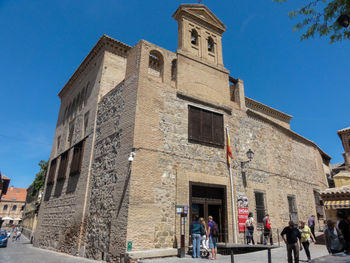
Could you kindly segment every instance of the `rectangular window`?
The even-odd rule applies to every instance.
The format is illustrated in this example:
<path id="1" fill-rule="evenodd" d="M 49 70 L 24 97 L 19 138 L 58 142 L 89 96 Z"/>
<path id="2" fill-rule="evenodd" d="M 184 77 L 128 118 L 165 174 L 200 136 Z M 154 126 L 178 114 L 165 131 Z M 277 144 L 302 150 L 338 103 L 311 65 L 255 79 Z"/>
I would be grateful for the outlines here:
<path id="1" fill-rule="evenodd" d="M 320 194 L 318 190 L 314 190 L 313 193 L 314 191 L 314 196 L 316 209 L 317 217 L 318 220 L 323 219 L 324 219 L 324 215 L 323 206 L 322 208 L 323 203 L 320 197 Z"/>
<path id="2" fill-rule="evenodd" d="M 56 167 L 57 158 L 56 158 L 51 161 L 50 168 L 48 176 L 47 184 L 53 184 L 55 179 Z"/>
<path id="3" fill-rule="evenodd" d="M 263 218 L 264 218 L 266 213 L 265 200 L 265 196 L 263 192 L 255 192 L 255 197 L 256 209 L 256 213 L 257 223 L 262 224 L 263 222 Z"/>
<path id="4" fill-rule="evenodd" d="M 188 132 L 189 140 L 211 144 L 222 146 L 224 145 L 224 128 L 223 115 L 195 107 L 189 105 L 189 117 Z"/>
<path id="5" fill-rule="evenodd" d="M 287 197 L 288 201 L 289 211 L 289 216 L 290 220 L 291 220 L 296 224 L 298 224 L 299 220 L 298 219 L 298 215 L 296 203 L 295 196 L 293 195 L 288 195 Z"/>
<path id="6" fill-rule="evenodd" d="M 82 162 L 83 153 L 84 143 L 86 141 L 82 141 L 80 142 L 74 146 L 73 151 L 73 156 L 70 169 L 70 176 L 77 175 L 75 174 L 80 174 Z"/>
<path id="7" fill-rule="evenodd" d="M 59 168 L 57 179 L 57 181 L 64 180 L 66 176 L 66 172 L 68 163 L 69 154 L 69 150 L 60 155 L 61 156 Z"/>
<path id="8" fill-rule="evenodd" d="M 70 147 L 72 145 L 74 130 L 74 120 L 70 122 L 69 126 L 68 141 Z"/>

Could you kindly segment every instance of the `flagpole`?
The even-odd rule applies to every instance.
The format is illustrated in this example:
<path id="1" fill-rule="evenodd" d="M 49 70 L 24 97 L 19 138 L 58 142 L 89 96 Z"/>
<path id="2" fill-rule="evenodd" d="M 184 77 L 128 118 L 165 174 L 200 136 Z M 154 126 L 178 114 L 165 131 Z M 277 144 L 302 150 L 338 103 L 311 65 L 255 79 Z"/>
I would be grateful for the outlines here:
<path id="1" fill-rule="evenodd" d="M 230 162 L 228 162 L 229 174 L 230 179 L 231 193 L 232 212 L 233 224 L 234 242 L 236 245 L 237 243 L 237 225 L 236 223 L 235 206 L 236 208 L 235 203 L 234 195 L 233 182 L 231 166 Z M 228 143 L 229 138 L 228 127 L 226 127 L 227 141 L 227 145 L 229 142 Z"/>

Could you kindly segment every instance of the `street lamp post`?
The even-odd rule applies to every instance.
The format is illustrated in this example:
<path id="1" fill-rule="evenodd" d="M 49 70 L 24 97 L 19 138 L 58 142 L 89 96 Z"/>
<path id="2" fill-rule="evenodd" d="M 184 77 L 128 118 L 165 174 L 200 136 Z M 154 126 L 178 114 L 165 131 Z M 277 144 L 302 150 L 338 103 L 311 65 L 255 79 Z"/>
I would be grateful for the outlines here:
<path id="1" fill-rule="evenodd" d="M 242 161 L 241 164 L 241 168 L 243 169 L 245 165 L 246 164 L 250 162 L 253 158 L 254 157 L 254 153 L 250 148 L 246 153 L 246 155 L 248 159 L 247 161 Z"/>

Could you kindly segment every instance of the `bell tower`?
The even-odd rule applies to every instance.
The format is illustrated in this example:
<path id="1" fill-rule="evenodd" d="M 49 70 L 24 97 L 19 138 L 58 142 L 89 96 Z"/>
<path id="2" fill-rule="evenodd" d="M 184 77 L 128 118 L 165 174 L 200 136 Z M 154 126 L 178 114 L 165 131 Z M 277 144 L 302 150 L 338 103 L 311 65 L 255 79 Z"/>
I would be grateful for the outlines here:
<path id="1" fill-rule="evenodd" d="M 224 24 L 204 5 L 200 4 L 182 4 L 176 11 L 173 16 L 178 22 L 178 53 L 183 53 L 184 55 L 188 55 L 203 62 L 219 67 L 223 67 L 222 44 L 222 35 L 226 28 Z"/>

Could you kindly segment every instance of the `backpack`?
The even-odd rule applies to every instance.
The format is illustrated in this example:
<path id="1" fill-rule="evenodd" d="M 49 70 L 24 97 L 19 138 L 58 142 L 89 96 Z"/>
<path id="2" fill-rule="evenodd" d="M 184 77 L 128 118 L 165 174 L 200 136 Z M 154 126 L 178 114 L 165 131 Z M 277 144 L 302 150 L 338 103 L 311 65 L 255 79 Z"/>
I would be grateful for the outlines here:
<path id="1" fill-rule="evenodd" d="M 218 226 L 214 221 L 213 235 L 215 237 L 217 237 L 219 234 L 219 230 Z"/>

